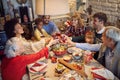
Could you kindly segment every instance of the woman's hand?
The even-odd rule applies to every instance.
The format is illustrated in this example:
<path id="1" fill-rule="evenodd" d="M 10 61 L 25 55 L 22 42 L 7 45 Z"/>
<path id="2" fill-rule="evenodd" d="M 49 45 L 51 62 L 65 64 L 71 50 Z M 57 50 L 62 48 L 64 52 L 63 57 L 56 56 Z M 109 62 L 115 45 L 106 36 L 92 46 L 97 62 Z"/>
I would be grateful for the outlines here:
<path id="1" fill-rule="evenodd" d="M 59 42 L 59 41 L 60 40 L 56 39 L 51 38 L 51 39 L 47 45 L 46 45 L 48 48 L 53 45 Z"/>
<path id="2" fill-rule="evenodd" d="M 77 44 L 71 40 L 71 37 L 69 37 L 65 35 L 64 35 L 66 39 L 66 43 L 69 45 L 74 46 Z"/>
<path id="3" fill-rule="evenodd" d="M 52 38 L 53 37 L 46 37 L 45 39 L 45 43 L 48 44 Z"/>

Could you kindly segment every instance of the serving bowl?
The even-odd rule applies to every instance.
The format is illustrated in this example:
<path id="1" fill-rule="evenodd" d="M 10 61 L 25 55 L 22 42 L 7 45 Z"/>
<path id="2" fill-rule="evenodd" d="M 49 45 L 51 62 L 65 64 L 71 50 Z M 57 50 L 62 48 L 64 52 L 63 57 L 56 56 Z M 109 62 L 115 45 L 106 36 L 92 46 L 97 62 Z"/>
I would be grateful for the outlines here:
<path id="1" fill-rule="evenodd" d="M 63 44 L 59 44 L 61 43 L 57 44 L 56 44 L 52 46 L 52 50 L 56 56 L 60 56 L 66 54 L 67 52 L 67 46 Z"/>

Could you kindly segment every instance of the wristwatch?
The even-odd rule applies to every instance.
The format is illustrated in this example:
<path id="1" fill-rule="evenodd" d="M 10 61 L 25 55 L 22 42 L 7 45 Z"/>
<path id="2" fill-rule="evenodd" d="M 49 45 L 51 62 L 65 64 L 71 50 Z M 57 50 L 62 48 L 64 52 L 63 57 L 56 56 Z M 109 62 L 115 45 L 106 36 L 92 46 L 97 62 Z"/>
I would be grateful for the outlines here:
<path id="1" fill-rule="evenodd" d="M 28 0 L 16 0 L 18 4 L 25 4 L 27 1 Z"/>

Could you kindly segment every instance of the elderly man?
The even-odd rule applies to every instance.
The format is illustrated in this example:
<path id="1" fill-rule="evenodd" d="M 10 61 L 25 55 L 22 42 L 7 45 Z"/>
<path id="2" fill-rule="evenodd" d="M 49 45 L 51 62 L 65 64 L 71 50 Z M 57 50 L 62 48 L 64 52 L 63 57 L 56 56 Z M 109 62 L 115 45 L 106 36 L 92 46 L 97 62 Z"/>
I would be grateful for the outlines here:
<path id="1" fill-rule="evenodd" d="M 50 35 L 51 35 L 57 32 L 57 33 L 60 32 L 57 26 L 51 21 L 50 20 L 50 15 L 45 15 L 41 18 L 43 18 L 43 30 L 44 28 L 46 32 Z"/>
<path id="2" fill-rule="evenodd" d="M 119 79 L 120 77 L 120 29 L 117 28 L 113 26 L 108 26 L 110 27 L 106 27 L 105 30 L 102 35 L 102 41 L 103 43 L 96 44 L 82 43 L 77 43 L 73 42 L 68 39 L 68 43 L 70 43 L 72 45 L 85 50 L 98 51 L 99 51 L 99 54 L 98 61 L 104 66 L 112 72 L 113 72 L 113 74 L 117 76 Z"/>

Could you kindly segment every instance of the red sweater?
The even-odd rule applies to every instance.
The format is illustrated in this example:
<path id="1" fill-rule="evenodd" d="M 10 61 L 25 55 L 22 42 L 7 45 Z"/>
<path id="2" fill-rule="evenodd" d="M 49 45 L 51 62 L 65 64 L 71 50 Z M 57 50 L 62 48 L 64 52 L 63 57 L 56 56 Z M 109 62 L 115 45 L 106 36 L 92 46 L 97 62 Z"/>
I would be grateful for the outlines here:
<path id="1" fill-rule="evenodd" d="M 46 47 L 47 48 L 43 48 L 42 50 L 35 54 L 31 54 L 27 55 L 19 56 L 12 58 L 5 58 L 7 57 L 3 58 L 2 63 L 2 80 L 22 80 L 23 75 L 26 73 L 26 66 L 29 64 L 34 62 L 44 56 L 48 55 L 48 48 Z"/>

